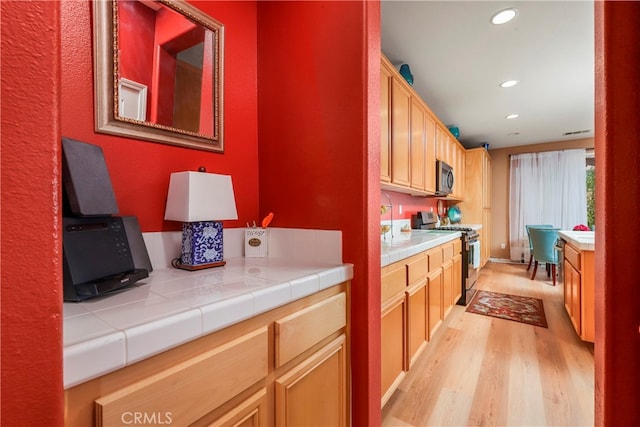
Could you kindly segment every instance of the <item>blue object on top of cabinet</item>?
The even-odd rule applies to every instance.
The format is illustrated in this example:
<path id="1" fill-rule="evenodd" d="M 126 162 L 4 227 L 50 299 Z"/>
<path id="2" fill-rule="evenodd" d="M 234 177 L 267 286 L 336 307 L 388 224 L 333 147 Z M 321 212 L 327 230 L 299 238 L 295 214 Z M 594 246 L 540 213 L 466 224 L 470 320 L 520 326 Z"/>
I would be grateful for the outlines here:
<path id="1" fill-rule="evenodd" d="M 402 64 L 400 67 L 399 72 L 410 85 L 413 85 L 413 76 L 411 72 L 408 64 Z"/>

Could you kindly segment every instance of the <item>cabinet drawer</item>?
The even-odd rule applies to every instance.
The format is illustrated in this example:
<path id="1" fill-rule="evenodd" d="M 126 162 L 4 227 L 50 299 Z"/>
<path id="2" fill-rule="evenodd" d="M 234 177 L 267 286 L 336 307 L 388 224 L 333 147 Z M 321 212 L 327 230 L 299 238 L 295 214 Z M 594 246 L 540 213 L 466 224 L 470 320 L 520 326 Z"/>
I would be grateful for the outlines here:
<path id="1" fill-rule="evenodd" d="M 405 288 L 407 285 L 407 273 L 406 265 L 402 262 L 396 262 L 396 263 L 383 267 L 381 271 L 381 301 L 383 304 L 391 298 L 392 298 L 399 293 L 404 292 Z"/>
<path id="2" fill-rule="evenodd" d="M 427 257 L 426 253 L 421 253 L 411 257 L 406 260 L 407 268 L 407 278 L 408 276 L 407 285 L 409 286 L 414 284 L 420 281 L 424 281 L 428 272 L 428 266 Z"/>
<path id="3" fill-rule="evenodd" d="M 346 325 L 346 294 L 343 292 L 283 318 L 275 322 L 275 353 L 276 367 L 280 367 Z"/>
<path id="4" fill-rule="evenodd" d="M 170 414 L 172 421 L 179 425 L 190 425 L 228 400 L 267 376 L 268 368 L 268 335 L 267 328 L 263 327 L 221 346 L 180 363 L 96 400 L 95 405 L 96 425 L 100 426 L 121 425 L 123 414 Z"/>
<path id="5" fill-rule="evenodd" d="M 451 259 L 454 255 L 454 244 L 452 243 L 442 244 L 443 256 L 443 262 L 445 262 Z"/>
<path id="6" fill-rule="evenodd" d="M 435 270 L 440 268 L 443 262 L 443 255 L 442 246 L 437 247 L 432 249 L 427 252 L 428 260 L 428 272 L 430 273 L 435 271 Z"/>
<path id="7" fill-rule="evenodd" d="M 454 248 L 454 257 L 456 254 L 460 254 L 462 250 L 462 244 L 461 240 L 456 240 L 453 242 Z"/>
<path id="8" fill-rule="evenodd" d="M 571 246 L 567 244 L 565 246 L 565 258 L 568 261 L 579 271 L 581 270 L 581 256 L 580 252 L 575 249 Z"/>

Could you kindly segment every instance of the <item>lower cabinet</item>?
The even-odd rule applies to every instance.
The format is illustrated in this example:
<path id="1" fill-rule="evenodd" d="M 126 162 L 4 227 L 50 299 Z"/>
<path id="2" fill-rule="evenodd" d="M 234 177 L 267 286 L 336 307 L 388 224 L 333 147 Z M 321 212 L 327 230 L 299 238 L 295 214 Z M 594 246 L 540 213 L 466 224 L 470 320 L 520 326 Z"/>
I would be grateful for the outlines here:
<path id="1" fill-rule="evenodd" d="M 428 308 L 428 317 L 429 339 L 431 339 L 439 328 L 443 320 L 443 312 L 442 299 L 443 289 L 442 270 L 438 268 L 435 272 L 429 273 L 428 280 L 428 299 L 429 303 Z"/>
<path id="2" fill-rule="evenodd" d="M 436 247 L 384 267 L 381 271 L 381 401 L 382 407 L 387 402 L 429 341 L 434 335 L 453 306 L 461 295 L 461 242 L 457 240 Z"/>
<path id="3" fill-rule="evenodd" d="M 405 364 L 406 358 L 406 332 L 405 328 L 406 304 L 404 297 L 394 300 L 383 309 L 381 320 L 381 392 L 383 405 L 389 399 L 405 375 L 406 368 Z"/>
<path id="4" fill-rule="evenodd" d="M 595 263 L 593 250 L 581 250 L 568 243 L 565 244 L 563 268 L 564 273 L 564 305 L 576 332 L 580 337 L 584 341 L 594 342 L 595 336 Z"/>
<path id="5" fill-rule="evenodd" d="M 410 368 L 426 345 L 429 338 L 428 321 L 428 303 L 427 280 L 423 279 L 422 281 L 407 290 L 407 307 L 408 329 L 407 333 L 408 337 L 407 342 L 408 349 L 407 362 L 407 367 Z"/>
<path id="6" fill-rule="evenodd" d="M 275 381 L 276 417 L 276 426 L 348 426 L 347 403 L 348 398 L 347 375 L 346 340 L 344 334 L 333 341 Z"/>
<path id="7" fill-rule="evenodd" d="M 349 372 L 347 360 L 347 324 L 348 283 L 343 283 L 198 339 L 135 364 L 79 385 L 65 391 L 65 426 L 116 426 L 134 424 L 168 424 L 184 426 L 277 426 L 320 425 L 347 426 L 349 410 Z"/>

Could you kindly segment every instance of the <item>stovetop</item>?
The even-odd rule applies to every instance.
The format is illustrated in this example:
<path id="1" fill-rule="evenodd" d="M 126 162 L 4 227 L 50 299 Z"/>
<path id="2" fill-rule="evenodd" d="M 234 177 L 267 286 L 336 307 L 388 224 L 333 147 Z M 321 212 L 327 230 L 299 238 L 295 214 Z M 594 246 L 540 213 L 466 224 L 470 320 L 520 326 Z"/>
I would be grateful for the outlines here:
<path id="1" fill-rule="evenodd" d="M 447 226 L 439 226 L 434 229 L 439 230 L 460 231 L 462 231 L 469 232 L 474 230 L 470 226 L 456 225 L 449 225 Z"/>

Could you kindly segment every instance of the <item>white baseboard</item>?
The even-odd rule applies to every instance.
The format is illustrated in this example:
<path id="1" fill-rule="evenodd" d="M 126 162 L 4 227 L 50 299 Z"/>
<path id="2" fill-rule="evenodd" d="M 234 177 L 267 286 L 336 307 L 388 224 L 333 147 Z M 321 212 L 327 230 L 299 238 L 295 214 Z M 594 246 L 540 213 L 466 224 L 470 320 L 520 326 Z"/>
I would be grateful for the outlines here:
<path id="1" fill-rule="evenodd" d="M 494 258 L 490 257 L 489 260 L 489 261 L 497 263 L 517 264 L 524 264 L 523 262 L 515 261 L 509 259 L 501 258 Z"/>

